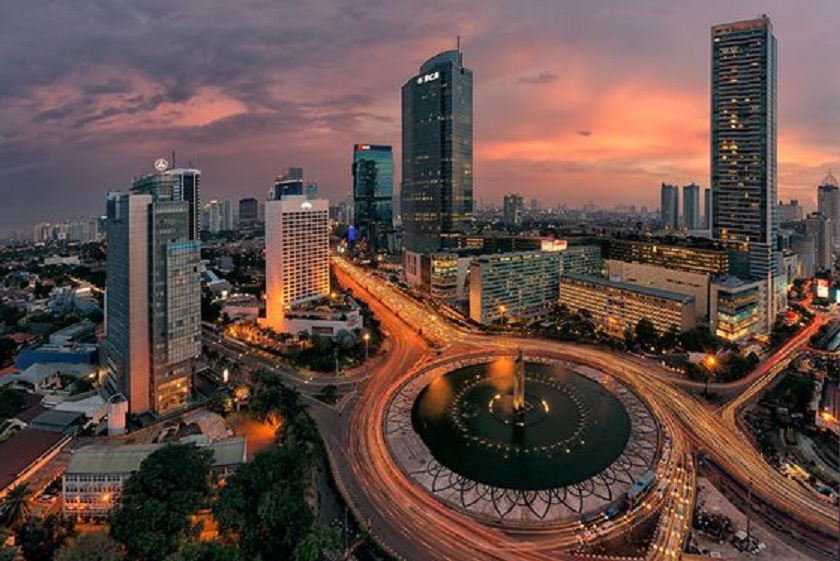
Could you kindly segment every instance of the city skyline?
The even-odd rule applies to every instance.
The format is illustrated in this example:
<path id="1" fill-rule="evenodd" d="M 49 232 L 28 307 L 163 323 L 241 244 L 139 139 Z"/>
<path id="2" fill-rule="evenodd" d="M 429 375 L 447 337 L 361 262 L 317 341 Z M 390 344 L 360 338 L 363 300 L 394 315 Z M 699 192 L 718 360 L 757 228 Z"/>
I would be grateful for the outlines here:
<path id="1" fill-rule="evenodd" d="M 346 165 L 346 146 L 360 141 L 392 144 L 399 153 L 399 84 L 431 53 L 454 47 L 458 33 L 470 67 L 475 70 L 475 199 L 499 200 L 516 182 L 525 197 L 578 206 L 590 199 L 607 209 L 620 202 L 654 205 L 660 182 L 709 184 L 709 128 L 708 33 L 712 24 L 770 14 L 780 41 L 779 78 L 779 199 L 795 198 L 812 208 L 816 201 L 815 186 L 831 167 L 840 168 L 837 111 L 830 111 L 840 89 L 840 78 L 822 70 L 830 66 L 840 7 L 826 1 L 806 12 L 780 2 L 750 3 L 734 10 L 719 2 L 680 11 L 637 2 L 632 6 L 556 6 L 532 2 L 520 7 L 493 5 L 476 17 L 467 19 L 467 6 L 456 5 L 446 25 L 434 26 L 435 4 L 385 15 L 329 7 L 298 8 L 282 19 L 289 33 L 267 34 L 271 14 L 245 8 L 227 15 L 222 7 L 181 5 L 173 12 L 134 7 L 105 14 L 85 4 L 42 14 L 27 9 L 3 19 L 14 22 L 5 56 L 29 63 L 15 66 L 1 94 L 5 102 L 0 139 L 0 194 L 6 202 L 0 215 L 4 230 L 26 227 L 37 221 L 102 211 L 102 191 L 125 183 L 126 176 L 150 172 L 152 158 L 177 150 L 179 166 L 190 163 L 204 170 L 207 198 L 238 198 L 263 194 L 274 176 L 289 165 L 303 165 L 331 200 L 342 200 L 353 182 Z M 66 57 L 59 64 L 22 37 L 35 25 L 63 28 L 48 36 Z M 191 44 L 150 45 L 152 28 L 188 38 Z M 332 14 L 356 23 L 352 33 L 336 41 L 328 18 Z M 227 21 L 204 34 L 208 18 Z M 294 143 L 287 142 L 292 129 L 307 132 Z M 57 185 L 73 197 L 53 197 Z M 253 37 L 241 45 L 224 37 Z M 106 17 L 122 24 L 105 29 Z M 120 42 L 124 49 L 100 48 Z"/>

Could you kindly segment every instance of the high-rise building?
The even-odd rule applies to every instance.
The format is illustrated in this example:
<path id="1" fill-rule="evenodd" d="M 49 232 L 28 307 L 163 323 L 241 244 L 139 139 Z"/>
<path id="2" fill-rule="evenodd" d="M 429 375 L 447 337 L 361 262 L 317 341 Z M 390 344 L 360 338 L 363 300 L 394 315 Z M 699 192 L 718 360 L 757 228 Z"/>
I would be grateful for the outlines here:
<path id="1" fill-rule="evenodd" d="M 404 233 L 403 243 L 406 250 L 419 253 L 431 253 L 450 248 L 450 236 L 469 230 L 473 214 L 473 72 L 464 67 L 460 49 L 441 52 L 421 65 L 419 74 L 410 78 L 402 87 L 402 175 L 401 210 Z"/>
<path id="2" fill-rule="evenodd" d="M 285 197 L 291 197 L 304 196 L 305 192 L 304 179 L 289 178 L 284 175 L 276 177 L 273 187 L 269 192 L 269 200 L 279 200 Z"/>
<path id="3" fill-rule="evenodd" d="M 503 216 L 504 224 L 508 226 L 515 226 L 521 224 L 524 212 L 524 199 L 521 195 L 514 193 L 509 193 L 504 196 L 503 203 Z"/>
<path id="4" fill-rule="evenodd" d="M 786 302 L 786 283 L 778 266 L 777 165 L 777 47 L 770 19 L 765 15 L 755 19 L 717 25 L 711 29 L 712 53 L 711 86 L 711 143 L 712 237 L 732 243 L 733 249 L 747 256 L 749 276 L 766 283 L 762 318 L 763 330 L 770 330 L 779 310 Z"/>
<path id="5" fill-rule="evenodd" d="M 285 176 L 287 179 L 300 180 L 304 180 L 304 168 L 300 167 L 289 167 L 287 172 Z"/>
<path id="6" fill-rule="evenodd" d="M 834 245 L 833 232 L 833 220 L 818 212 L 809 214 L 805 221 L 806 234 L 814 238 L 815 244 L 815 266 L 818 271 L 829 270 L 833 268 L 832 250 Z"/>
<path id="7" fill-rule="evenodd" d="M 202 213 L 202 225 L 204 230 L 213 234 L 217 234 L 222 231 L 229 231 L 233 229 L 233 216 L 230 201 L 226 200 L 213 200 L 203 206 Z"/>
<path id="8" fill-rule="evenodd" d="M 700 218 L 700 187 L 693 183 L 683 187 L 683 222 L 686 229 L 691 230 L 695 230 L 699 229 L 701 225 Z"/>
<path id="9" fill-rule="evenodd" d="M 712 222 L 711 207 L 711 189 L 707 188 L 704 191 L 704 198 L 703 202 L 704 208 L 704 212 L 703 219 L 704 229 L 708 230 L 711 229 Z"/>
<path id="10" fill-rule="evenodd" d="M 738 243 L 748 251 L 750 264 L 750 273 L 754 278 L 770 279 L 776 274 L 777 198 L 777 103 L 776 40 L 769 17 L 763 16 L 755 19 L 717 25 L 712 28 L 711 163 L 713 237 Z"/>
<path id="11" fill-rule="evenodd" d="M 297 195 L 266 202 L 266 325 L 279 332 L 283 332 L 285 310 L 293 304 L 330 295 L 329 261 L 329 210 L 328 201 L 324 199 L 307 200 L 304 196 Z"/>
<path id="12" fill-rule="evenodd" d="M 837 181 L 830 171 L 818 187 L 818 212 L 832 221 L 833 238 L 835 243 L 840 242 L 840 188 Z"/>
<path id="13" fill-rule="evenodd" d="M 305 196 L 309 199 L 315 199 L 319 198 L 318 196 L 319 192 L 319 188 L 318 183 L 314 181 L 311 181 L 306 184 L 305 191 Z"/>
<path id="14" fill-rule="evenodd" d="M 793 199 L 786 203 L 779 201 L 778 210 L 778 215 L 780 224 L 787 222 L 795 222 L 803 220 L 804 216 L 804 209 L 798 202 L 798 200 Z"/>
<path id="15" fill-rule="evenodd" d="M 259 204 L 256 198 L 244 198 L 239 200 L 239 228 L 253 228 L 259 220 Z"/>
<path id="16" fill-rule="evenodd" d="M 661 184 L 661 204 L 660 208 L 662 228 L 666 230 L 677 230 L 679 227 L 679 190 L 677 186 L 664 183 Z"/>
<path id="17" fill-rule="evenodd" d="M 107 230 L 106 331 L 104 346 L 111 390 L 127 396 L 130 413 L 139 414 L 149 411 L 164 414 L 185 406 L 190 396 L 196 361 L 201 349 L 200 328 L 200 241 L 193 239 L 190 222 L 191 210 L 188 201 L 176 200 L 168 194 L 135 193 L 110 193 L 107 202 Z"/>
<path id="18" fill-rule="evenodd" d="M 391 146 L 381 145 L 355 144 L 354 148 L 352 170 L 353 180 L 354 222 L 357 240 L 364 241 L 370 254 L 387 248 L 387 234 L 393 230 L 393 155 Z"/>
<path id="19" fill-rule="evenodd" d="M 187 202 L 189 207 L 189 240 L 200 239 L 201 221 L 200 189 L 201 171 L 193 168 L 179 168 L 167 169 L 168 163 L 164 160 L 157 160 L 160 166 L 155 173 L 149 174 L 135 179 L 132 188 L 132 192 L 151 194 L 154 199 L 163 199 Z"/>

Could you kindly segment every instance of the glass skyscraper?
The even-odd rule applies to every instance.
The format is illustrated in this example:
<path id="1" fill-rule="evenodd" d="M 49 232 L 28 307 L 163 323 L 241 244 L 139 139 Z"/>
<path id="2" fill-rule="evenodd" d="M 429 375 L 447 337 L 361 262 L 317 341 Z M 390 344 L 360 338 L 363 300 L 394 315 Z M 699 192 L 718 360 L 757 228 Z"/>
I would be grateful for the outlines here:
<path id="1" fill-rule="evenodd" d="M 353 176 L 354 218 L 357 240 L 366 242 L 370 255 L 387 248 L 387 235 L 393 228 L 393 155 L 391 146 L 356 144 L 354 148 L 352 172 Z"/>
<path id="2" fill-rule="evenodd" d="M 777 222 L 777 133 L 776 129 L 777 101 L 776 40 L 769 17 L 763 16 L 755 19 L 719 25 L 712 27 L 711 122 L 711 148 L 712 230 L 713 237 L 738 243 L 750 255 L 750 275 L 762 279 L 775 275 Z"/>
<path id="3" fill-rule="evenodd" d="M 201 170 L 188 168 L 176 168 L 141 176 L 133 181 L 132 192 L 151 194 L 156 200 L 163 199 L 187 202 L 189 207 L 188 226 L 189 240 L 200 240 L 201 220 L 200 188 L 201 176 Z"/>
<path id="4" fill-rule="evenodd" d="M 701 227 L 700 214 L 700 187 L 694 183 L 683 186 L 683 223 L 688 230 L 696 230 Z"/>
<path id="5" fill-rule="evenodd" d="M 421 253 L 431 253 L 453 247 L 452 237 L 469 229 L 473 212 L 473 166 L 472 71 L 464 67 L 460 50 L 449 50 L 434 56 L 422 65 L 418 74 L 410 78 L 402 87 L 402 172 L 401 211 L 404 230 L 404 246 L 406 250 Z"/>
<path id="6" fill-rule="evenodd" d="M 679 190 L 677 186 L 664 183 L 661 184 L 661 201 L 660 208 L 662 228 L 666 230 L 677 230 L 679 227 Z"/>
<path id="7" fill-rule="evenodd" d="M 164 414 L 187 405 L 190 396 L 196 360 L 201 351 L 200 326 L 200 241 L 191 238 L 191 209 L 188 201 L 172 200 L 172 195 L 132 192 L 109 194 L 107 209 L 106 337 L 104 345 L 111 389 L 128 397 L 130 413 L 139 414 L 149 411 Z"/>

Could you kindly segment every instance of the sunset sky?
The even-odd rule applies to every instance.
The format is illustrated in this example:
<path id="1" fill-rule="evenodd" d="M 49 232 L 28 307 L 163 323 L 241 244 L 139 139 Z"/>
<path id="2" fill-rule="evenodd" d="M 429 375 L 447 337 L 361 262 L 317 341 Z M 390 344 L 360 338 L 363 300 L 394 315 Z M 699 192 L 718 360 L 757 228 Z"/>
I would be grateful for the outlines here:
<path id="1" fill-rule="evenodd" d="M 179 165 L 190 163 L 203 170 L 202 199 L 264 196 L 273 177 L 289 166 L 302 166 L 333 202 L 349 193 L 352 143 L 394 144 L 397 179 L 400 172 L 400 87 L 433 54 L 453 47 L 461 34 L 465 65 L 474 71 L 475 198 L 499 202 L 504 192 L 515 191 L 551 204 L 578 206 L 592 199 L 604 208 L 627 202 L 656 208 L 661 181 L 709 183 L 709 30 L 712 24 L 770 14 L 779 43 L 779 196 L 814 206 L 815 187 L 831 167 L 840 169 L 840 0 L 785 1 L 549 0 L 428 0 L 405 2 L 390 0 L 191 0 L 33 2 L 29 0 L 5 0 L 0 11 L 0 234 L 40 221 L 103 213 L 105 192 L 129 187 L 132 177 L 151 171 L 154 158 L 176 151 Z"/>

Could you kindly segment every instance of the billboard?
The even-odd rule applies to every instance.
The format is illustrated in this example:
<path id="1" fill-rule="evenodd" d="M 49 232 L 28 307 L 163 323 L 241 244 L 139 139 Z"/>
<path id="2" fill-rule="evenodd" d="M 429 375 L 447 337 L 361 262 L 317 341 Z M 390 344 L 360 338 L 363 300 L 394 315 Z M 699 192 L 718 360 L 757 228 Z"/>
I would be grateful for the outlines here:
<path id="1" fill-rule="evenodd" d="M 819 298 L 829 298 L 829 281 L 826 279 L 816 279 L 816 296 Z"/>
<path id="2" fill-rule="evenodd" d="M 567 240 L 559 240 L 541 240 L 541 250 L 544 251 L 553 251 L 553 252 L 566 250 L 568 246 Z"/>

